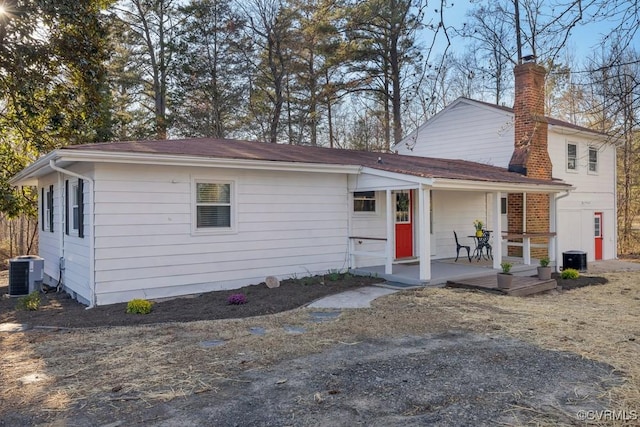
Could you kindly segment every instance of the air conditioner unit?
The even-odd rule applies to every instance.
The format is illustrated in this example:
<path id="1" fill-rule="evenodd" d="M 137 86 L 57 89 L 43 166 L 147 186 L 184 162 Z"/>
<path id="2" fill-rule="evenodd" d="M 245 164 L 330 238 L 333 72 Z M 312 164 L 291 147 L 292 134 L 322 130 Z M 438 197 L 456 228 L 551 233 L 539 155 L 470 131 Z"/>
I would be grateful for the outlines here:
<path id="1" fill-rule="evenodd" d="M 9 296 L 21 296 L 26 295 L 35 290 L 39 290 L 43 281 L 44 271 L 44 259 L 33 255 L 26 255 L 14 258 L 9 261 Z"/>

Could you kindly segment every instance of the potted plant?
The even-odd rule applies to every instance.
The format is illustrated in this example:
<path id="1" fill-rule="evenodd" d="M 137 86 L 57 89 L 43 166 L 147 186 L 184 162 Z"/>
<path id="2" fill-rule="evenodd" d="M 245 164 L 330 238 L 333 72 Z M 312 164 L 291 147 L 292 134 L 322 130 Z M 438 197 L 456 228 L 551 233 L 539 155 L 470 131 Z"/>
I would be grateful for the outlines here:
<path id="1" fill-rule="evenodd" d="M 483 235 L 484 223 L 480 220 L 476 219 L 473 223 L 475 230 L 476 230 L 475 233 L 477 237 L 481 237 Z"/>
<path id="2" fill-rule="evenodd" d="M 497 280 L 498 288 L 502 289 L 506 289 L 510 288 L 512 284 L 513 276 L 510 272 L 512 265 L 511 263 L 505 261 L 501 263 L 502 271 L 497 274 Z"/>
<path id="3" fill-rule="evenodd" d="M 550 264 L 550 260 L 548 257 L 544 257 L 540 259 L 540 266 L 537 267 L 538 273 L 538 279 L 541 280 L 549 280 L 551 279 L 551 275 L 552 269 L 549 265 Z"/>

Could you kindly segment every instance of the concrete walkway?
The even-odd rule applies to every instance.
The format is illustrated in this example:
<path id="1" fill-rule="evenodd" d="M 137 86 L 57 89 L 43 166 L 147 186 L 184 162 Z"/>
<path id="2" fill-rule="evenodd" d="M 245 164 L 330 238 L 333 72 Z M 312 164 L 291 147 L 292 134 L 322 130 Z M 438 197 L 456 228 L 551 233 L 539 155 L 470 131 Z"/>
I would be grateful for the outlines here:
<path id="1" fill-rule="evenodd" d="M 397 292 L 399 290 L 385 288 L 376 286 L 369 286 L 353 290 L 347 291 L 322 298 L 311 303 L 306 307 L 313 308 L 330 308 L 334 309 L 349 308 L 366 308 L 371 306 L 369 303 L 379 297 Z"/>

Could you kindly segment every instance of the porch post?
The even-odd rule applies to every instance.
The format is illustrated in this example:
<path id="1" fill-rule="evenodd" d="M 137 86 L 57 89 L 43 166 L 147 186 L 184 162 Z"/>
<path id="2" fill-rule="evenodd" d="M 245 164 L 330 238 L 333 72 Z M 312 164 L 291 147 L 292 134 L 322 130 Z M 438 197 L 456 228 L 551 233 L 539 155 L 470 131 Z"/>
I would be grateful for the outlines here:
<path id="1" fill-rule="evenodd" d="M 526 266 L 531 264 L 531 251 L 530 242 L 531 244 L 530 238 L 524 236 L 523 241 L 523 262 Z M 527 232 L 527 195 L 526 191 L 523 195 L 523 233 L 526 234 Z"/>
<path id="2" fill-rule="evenodd" d="M 420 267 L 419 277 L 420 281 L 429 281 L 431 278 L 431 270 L 430 237 L 431 233 L 430 226 L 430 207 L 429 188 L 425 188 L 423 184 L 420 184 L 417 191 L 418 195 L 419 236 L 419 269 Z"/>
<path id="3" fill-rule="evenodd" d="M 392 197 L 392 192 L 389 188 L 386 191 L 386 245 L 385 254 L 386 252 L 385 266 L 385 274 L 392 274 L 393 255 L 394 242 L 395 244 L 394 235 L 394 213 Z"/>
<path id="4" fill-rule="evenodd" d="M 493 205 L 492 212 L 493 210 L 492 226 L 494 237 L 494 243 L 492 248 L 493 256 L 493 269 L 499 269 L 502 267 L 500 265 L 502 261 L 502 241 L 501 218 L 501 193 L 496 191 L 493 195 Z"/>
<path id="5" fill-rule="evenodd" d="M 354 253 L 355 249 L 354 239 L 350 238 L 354 235 L 353 232 L 353 223 L 352 218 L 354 210 L 354 200 L 352 191 L 348 191 L 348 213 L 347 217 L 348 229 L 348 243 L 349 258 L 348 269 L 350 270 L 355 268 L 355 257 Z"/>

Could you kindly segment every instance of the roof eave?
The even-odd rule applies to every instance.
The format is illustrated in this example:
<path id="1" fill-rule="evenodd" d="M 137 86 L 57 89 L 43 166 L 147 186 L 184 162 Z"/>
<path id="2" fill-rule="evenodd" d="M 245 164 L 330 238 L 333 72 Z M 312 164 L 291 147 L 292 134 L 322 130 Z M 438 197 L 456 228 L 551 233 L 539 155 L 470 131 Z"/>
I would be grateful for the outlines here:
<path id="1" fill-rule="evenodd" d="M 37 185 L 37 176 L 44 175 L 41 172 L 49 168 L 49 161 L 56 158 L 59 150 L 55 150 L 39 158 L 34 162 L 9 179 L 8 183 L 12 186 L 26 186 Z"/>
<path id="2" fill-rule="evenodd" d="M 345 165 L 314 163 L 281 161 L 224 158 L 147 153 L 111 152 L 92 150 L 72 150 L 58 149 L 42 157 L 19 173 L 10 180 L 10 185 L 33 185 L 37 183 L 37 177 L 54 171 L 49 168 L 49 160 L 54 159 L 61 162 L 109 163 L 177 166 L 213 167 L 220 168 L 246 168 L 258 170 L 270 170 L 331 173 L 359 173 L 361 167 L 357 165 Z"/>
<path id="3" fill-rule="evenodd" d="M 558 193 L 575 190 L 575 187 L 563 182 L 549 182 L 548 184 L 537 182 L 511 182 L 472 180 L 463 180 L 443 178 L 434 179 L 433 188 L 436 189 L 459 190 L 472 190 L 474 191 L 483 190 L 487 192 L 502 192 L 525 193 L 529 192 L 534 193 Z"/>

